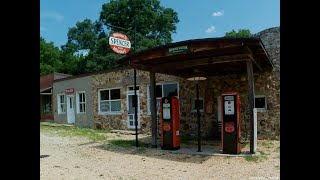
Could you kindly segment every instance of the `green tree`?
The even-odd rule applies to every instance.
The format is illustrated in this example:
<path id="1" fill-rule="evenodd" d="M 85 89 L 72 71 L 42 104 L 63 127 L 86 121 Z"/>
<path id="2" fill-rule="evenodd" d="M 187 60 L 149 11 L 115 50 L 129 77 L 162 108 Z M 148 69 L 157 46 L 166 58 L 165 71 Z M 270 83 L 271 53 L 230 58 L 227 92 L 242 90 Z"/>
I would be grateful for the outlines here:
<path id="1" fill-rule="evenodd" d="M 40 37 L 40 75 L 44 75 L 52 73 L 56 71 L 58 71 L 62 64 L 61 63 L 59 60 L 60 56 L 60 51 L 58 47 L 54 46 L 53 42 L 46 42 L 46 40 L 44 38 Z"/>
<path id="2" fill-rule="evenodd" d="M 83 58 L 83 56 L 81 55 L 77 55 L 73 52 L 75 52 L 74 47 L 75 49 L 74 45 L 68 44 L 66 45 L 61 47 L 62 50 L 60 56 L 60 60 L 63 65 L 59 70 L 61 70 L 58 72 L 75 75 L 83 73 L 82 72 L 82 70 L 80 68 L 80 63 Z"/>
<path id="3" fill-rule="evenodd" d="M 114 55 L 109 47 L 108 38 L 104 31 L 102 27 L 102 23 L 98 21 L 93 22 L 87 18 L 81 22 L 77 22 L 75 27 L 70 28 L 68 32 L 68 42 L 62 47 L 65 58 L 61 60 L 66 64 L 64 71 L 69 71 L 73 74 L 85 73 L 99 71 L 116 67 L 115 60 L 122 56 L 120 55 Z"/>
<path id="4" fill-rule="evenodd" d="M 68 35 L 67 33 L 68 39 L 67 46 L 73 48 L 74 52 L 81 50 L 84 50 L 91 51 L 95 49 L 95 46 L 98 39 L 98 35 L 105 33 L 102 30 L 100 22 L 96 21 L 97 22 L 93 22 L 89 19 L 85 19 L 85 20 L 81 22 L 77 22 L 75 27 L 69 28 Z"/>
<path id="5" fill-rule="evenodd" d="M 100 14 L 100 21 L 105 25 L 109 24 L 133 30 L 136 24 L 137 37 L 137 51 L 139 51 L 146 48 L 150 48 L 155 46 L 167 44 L 172 42 L 171 34 L 176 32 L 176 24 L 179 22 L 177 12 L 170 8 L 166 8 L 160 5 L 160 0 L 111 0 L 110 3 L 105 4 L 102 6 L 102 10 Z M 133 31 L 125 31 L 125 34 L 127 34 L 131 40 L 133 46 Z M 112 30 L 119 31 L 116 28 Z M 106 27 L 110 30 L 109 26 Z"/>
<path id="6" fill-rule="evenodd" d="M 134 40 L 133 32 L 114 28 L 110 28 L 109 24 L 133 30 L 136 23 L 137 32 L 136 36 L 137 42 L 137 51 L 172 42 L 171 34 L 176 31 L 176 24 L 179 22 L 177 14 L 173 9 L 161 7 L 159 0 L 112 0 L 108 3 L 103 5 L 99 20 L 93 22 L 89 18 L 81 22 L 77 22 L 75 27 L 69 28 L 68 35 L 68 42 L 62 48 L 62 56 L 61 60 L 65 64 L 63 72 L 71 72 L 74 74 L 92 72 L 110 69 L 117 67 L 116 60 L 124 56 L 115 53 L 110 49 L 108 36 L 115 31 L 120 31 L 126 34 L 129 38 L 132 44 L 132 48 L 134 47 Z M 74 56 L 79 56 L 73 60 L 71 57 Z M 85 55 L 81 55 L 81 52 L 85 52 Z M 77 62 L 77 66 L 73 65 Z"/>
<path id="7" fill-rule="evenodd" d="M 252 37 L 252 35 L 249 29 L 239 29 L 237 33 L 234 29 L 232 31 L 228 32 L 225 33 L 225 37 L 231 37 L 235 38 L 244 37 Z"/>

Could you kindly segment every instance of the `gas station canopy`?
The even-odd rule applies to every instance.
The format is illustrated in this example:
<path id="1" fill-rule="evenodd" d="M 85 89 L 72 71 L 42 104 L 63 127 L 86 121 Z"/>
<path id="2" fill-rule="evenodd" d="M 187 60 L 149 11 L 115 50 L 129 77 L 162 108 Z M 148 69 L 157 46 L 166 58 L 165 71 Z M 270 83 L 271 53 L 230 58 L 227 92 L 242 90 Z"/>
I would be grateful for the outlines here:
<path id="1" fill-rule="evenodd" d="M 204 72 L 206 76 L 233 74 L 246 73 L 247 71 L 246 61 L 249 60 L 253 62 L 253 71 L 255 72 L 272 70 L 273 65 L 260 39 L 258 38 L 228 38 L 224 37 L 222 38 L 215 38 L 197 39 L 178 42 L 160 46 L 153 48 L 144 50 L 137 53 L 126 56 L 118 60 L 118 63 L 125 65 L 129 65 L 137 69 L 172 75 L 183 77 L 189 77 L 194 71 L 194 69 Z"/>
<path id="2" fill-rule="evenodd" d="M 273 64 L 268 55 L 263 44 L 259 38 L 224 38 L 213 38 L 189 40 L 169 44 L 148 49 L 122 58 L 118 60 L 118 63 L 124 65 L 128 65 L 135 68 L 134 73 L 136 69 L 148 71 L 150 72 L 151 105 L 152 133 L 152 147 L 157 147 L 157 123 L 156 110 L 155 81 L 155 73 L 167 74 L 186 78 L 195 77 L 197 72 L 201 72 L 201 76 L 205 77 L 219 75 L 242 74 L 248 73 L 248 97 L 249 103 L 250 135 L 250 153 L 254 153 L 256 148 L 254 141 L 256 137 L 254 127 L 254 116 L 253 111 L 255 106 L 254 103 L 254 77 L 253 72 L 271 71 L 273 68 Z M 198 111 L 198 151 L 201 151 L 201 145 L 200 141 L 201 137 L 200 128 L 200 116 Z M 134 75 L 134 81 L 136 87 L 136 72 Z"/>

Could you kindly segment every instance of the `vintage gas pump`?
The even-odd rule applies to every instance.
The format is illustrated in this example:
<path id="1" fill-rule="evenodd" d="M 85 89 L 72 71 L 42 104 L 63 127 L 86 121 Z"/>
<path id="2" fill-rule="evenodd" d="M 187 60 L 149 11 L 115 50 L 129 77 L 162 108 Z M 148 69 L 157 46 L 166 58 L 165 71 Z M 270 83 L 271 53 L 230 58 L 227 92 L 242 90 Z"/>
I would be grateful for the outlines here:
<path id="1" fill-rule="evenodd" d="M 222 139 L 222 153 L 231 154 L 239 154 L 240 152 L 240 126 L 241 128 L 240 119 L 240 97 L 238 93 L 234 92 L 226 92 L 222 94 L 221 99 L 222 121 L 222 127 L 221 131 Z"/>
<path id="2" fill-rule="evenodd" d="M 161 138 L 160 143 L 161 149 L 170 150 L 176 150 L 180 149 L 180 145 L 179 126 L 180 122 L 179 115 L 179 100 L 175 97 L 165 97 L 161 99 L 160 104 L 160 124 Z"/>

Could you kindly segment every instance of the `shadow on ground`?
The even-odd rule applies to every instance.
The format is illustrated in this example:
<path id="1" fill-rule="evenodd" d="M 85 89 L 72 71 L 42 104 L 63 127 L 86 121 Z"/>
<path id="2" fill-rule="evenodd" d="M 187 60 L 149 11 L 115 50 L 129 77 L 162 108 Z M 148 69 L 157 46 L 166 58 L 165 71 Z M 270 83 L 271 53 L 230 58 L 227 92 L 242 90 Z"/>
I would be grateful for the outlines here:
<path id="1" fill-rule="evenodd" d="M 181 142 L 181 148 L 178 150 L 162 150 L 160 146 L 156 148 L 151 148 L 151 136 L 146 137 L 142 137 L 138 138 L 138 142 L 141 143 L 141 147 L 135 147 L 135 143 L 129 147 L 122 147 L 114 145 L 109 142 L 99 145 L 92 147 L 112 152 L 123 154 L 138 155 L 144 157 L 148 157 L 173 161 L 189 163 L 195 163 L 200 164 L 213 157 L 208 155 L 197 152 L 198 148 L 197 141 L 191 141 L 185 144 Z M 219 153 L 219 148 L 220 142 L 216 141 L 202 141 L 201 146 L 203 153 L 207 151 Z M 160 143 L 158 138 L 158 140 L 158 146 Z"/>
<path id="2" fill-rule="evenodd" d="M 45 158 L 51 156 L 49 155 L 40 155 L 40 158 Z"/>

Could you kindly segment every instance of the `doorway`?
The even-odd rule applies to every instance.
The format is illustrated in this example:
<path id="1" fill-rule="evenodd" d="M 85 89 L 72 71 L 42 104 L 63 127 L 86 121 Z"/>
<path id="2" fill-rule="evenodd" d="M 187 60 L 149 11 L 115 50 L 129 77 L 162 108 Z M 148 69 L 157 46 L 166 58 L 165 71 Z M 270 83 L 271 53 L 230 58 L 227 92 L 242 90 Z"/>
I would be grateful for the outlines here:
<path id="1" fill-rule="evenodd" d="M 66 96 L 67 98 L 67 122 L 70 123 L 75 123 L 75 116 L 74 101 L 74 96 L 72 95 L 68 95 Z"/>
<path id="2" fill-rule="evenodd" d="M 135 128 L 135 107 L 133 107 L 134 88 L 134 86 L 128 86 L 127 91 L 127 102 L 128 120 L 128 128 L 133 129 L 131 128 Z M 139 86 L 136 86 L 137 101 L 138 105 L 137 112 L 137 120 L 138 124 L 137 127 L 140 128 L 140 105 L 139 90 Z"/>

